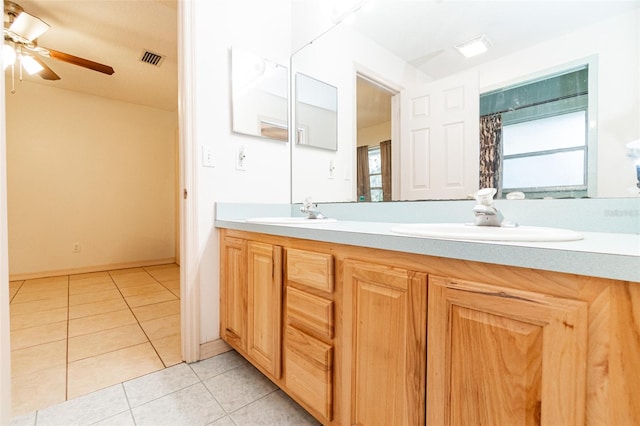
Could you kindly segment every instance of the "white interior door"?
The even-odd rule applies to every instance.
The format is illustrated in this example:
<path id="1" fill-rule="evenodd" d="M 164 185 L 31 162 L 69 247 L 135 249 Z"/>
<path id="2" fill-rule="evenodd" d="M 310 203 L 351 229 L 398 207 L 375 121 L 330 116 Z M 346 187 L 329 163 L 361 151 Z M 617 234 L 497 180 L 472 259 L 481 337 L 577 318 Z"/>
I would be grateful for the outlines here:
<path id="1" fill-rule="evenodd" d="M 479 166 L 479 92 L 477 71 L 458 74 L 454 76 L 432 82 L 421 87 L 404 90 L 401 94 L 401 147 L 400 152 L 402 168 L 400 172 L 401 200 L 454 199 L 466 198 L 478 190 Z"/>

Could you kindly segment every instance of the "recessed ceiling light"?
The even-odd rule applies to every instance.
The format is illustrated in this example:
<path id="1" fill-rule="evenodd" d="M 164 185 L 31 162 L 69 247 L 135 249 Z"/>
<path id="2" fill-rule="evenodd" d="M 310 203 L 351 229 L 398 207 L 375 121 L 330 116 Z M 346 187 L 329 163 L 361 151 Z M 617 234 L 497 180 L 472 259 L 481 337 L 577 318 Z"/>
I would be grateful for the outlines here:
<path id="1" fill-rule="evenodd" d="M 491 45 L 491 42 L 485 34 L 483 34 L 473 39 L 455 46 L 459 51 L 462 55 L 468 58 L 478 55 L 487 51 Z"/>

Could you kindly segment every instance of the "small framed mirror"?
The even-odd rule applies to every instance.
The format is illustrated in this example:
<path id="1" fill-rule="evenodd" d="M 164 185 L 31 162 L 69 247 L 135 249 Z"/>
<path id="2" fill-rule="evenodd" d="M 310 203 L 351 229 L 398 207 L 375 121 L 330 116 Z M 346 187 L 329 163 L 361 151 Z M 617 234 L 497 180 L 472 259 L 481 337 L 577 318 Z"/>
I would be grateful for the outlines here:
<path id="1" fill-rule="evenodd" d="M 337 150 L 337 88 L 319 80 L 300 73 L 296 73 L 295 84 L 295 91 L 296 143 L 300 145 L 335 151 Z"/>
<path id="2" fill-rule="evenodd" d="M 287 142 L 289 138 L 288 123 L 288 71 L 286 67 L 249 52 L 236 48 L 231 48 L 231 55 L 232 119 L 232 132 Z"/>

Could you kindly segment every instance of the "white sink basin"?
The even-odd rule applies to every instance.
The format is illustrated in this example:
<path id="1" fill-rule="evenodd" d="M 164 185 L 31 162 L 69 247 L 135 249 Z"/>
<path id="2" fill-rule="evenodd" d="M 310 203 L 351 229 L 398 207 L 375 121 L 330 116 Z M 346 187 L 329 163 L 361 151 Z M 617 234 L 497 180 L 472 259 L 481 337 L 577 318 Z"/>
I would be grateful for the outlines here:
<path id="1" fill-rule="evenodd" d="M 332 218 L 316 219 L 309 219 L 305 217 L 256 217 L 244 220 L 249 223 L 271 224 L 292 225 L 310 225 L 321 224 L 325 223 L 336 222 L 337 220 Z"/>
<path id="2" fill-rule="evenodd" d="M 581 240 L 584 237 L 578 232 L 564 229 L 529 226 L 506 227 L 476 226 L 471 224 L 451 223 L 416 223 L 414 224 L 402 224 L 396 225 L 391 228 L 392 232 L 411 236 L 447 239 L 479 240 L 488 241 L 509 241 L 532 242 L 569 241 Z"/>

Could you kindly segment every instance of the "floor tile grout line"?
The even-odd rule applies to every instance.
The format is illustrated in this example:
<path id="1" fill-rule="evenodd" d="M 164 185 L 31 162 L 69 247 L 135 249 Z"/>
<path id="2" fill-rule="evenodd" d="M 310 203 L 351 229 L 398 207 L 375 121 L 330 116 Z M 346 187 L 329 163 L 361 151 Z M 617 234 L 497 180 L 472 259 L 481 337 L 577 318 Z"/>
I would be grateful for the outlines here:
<path id="1" fill-rule="evenodd" d="M 30 326 L 12 330 L 9 331 L 14 332 L 15 332 L 27 330 L 34 328 L 46 326 L 50 325 L 55 324 L 66 322 L 66 320 L 61 320 L 59 321 L 49 322 L 47 323 Z M 58 339 L 50 342 L 43 342 L 45 343 L 49 343 L 60 340 L 64 340 L 62 339 Z M 36 346 L 40 344 L 28 346 L 26 347 Z M 12 350 L 14 350 L 13 347 Z"/>
<path id="2" fill-rule="evenodd" d="M 147 337 L 147 341 L 133 344 L 130 344 L 126 346 L 120 347 L 116 349 L 110 350 L 82 358 L 81 358 L 71 361 L 68 362 L 68 365 L 76 362 L 86 360 L 92 358 L 109 354 L 137 346 L 143 345 L 147 343 L 151 343 Z"/>
<path id="3" fill-rule="evenodd" d="M 168 291 L 172 293 L 173 295 L 173 293 L 164 283 L 164 281 L 160 280 L 151 274 L 147 271 L 145 270 L 155 281 Z"/>
<path id="4" fill-rule="evenodd" d="M 22 287 L 25 281 L 23 280 L 22 280 L 19 285 L 17 290 L 14 292 L 13 296 L 10 297 L 9 304 L 11 304 L 13 300 L 18 293 Z M 21 281 L 19 280 L 15 281 L 12 282 L 14 282 Z M 11 286 L 11 285 L 12 284 L 8 285 Z"/>
<path id="5" fill-rule="evenodd" d="M 85 336 L 103 331 L 113 330 L 124 326 L 134 324 L 133 323 L 115 326 L 111 326 L 107 328 L 103 328 L 99 330 L 87 332 L 68 337 L 69 339 L 73 339 L 79 337 Z M 131 313 L 130 309 L 126 308 L 118 310 L 106 312 L 98 314 L 81 317 L 70 319 L 70 321 L 80 320 L 93 317 L 100 315 L 107 314 L 112 314 L 118 312 L 127 312 Z"/>
<path id="6" fill-rule="evenodd" d="M 147 332 L 142 325 L 129 303 L 126 299 L 117 285 L 117 283 L 115 283 L 119 291 L 123 298 L 125 303 L 136 320 L 138 325 L 147 339 L 147 343 L 149 343 L 163 366 L 163 368 L 168 368 L 168 367 L 155 346 L 152 342 Z M 149 273 L 145 271 L 145 273 Z M 109 273 L 111 276 L 110 272 Z"/>
<path id="7" fill-rule="evenodd" d="M 209 377 L 205 379 L 201 378 L 193 369 L 189 363 L 185 363 L 192 370 L 203 386 L 225 413 L 221 418 L 226 416 L 230 418 L 234 424 L 237 424 L 233 420 L 231 416 L 234 413 L 245 407 L 254 403 L 279 390 L 279 386 L 271 392 L 270 392 L 263 396 L 245 404 L 239 407 L 232 411 L 228 411 L 215 396 L 209 387 L 205 384 L 205 380 L 206 381 L 235 370 L 248 365 L 244 363 L 237 365 L 222 372 Z M 217 418 L 214 422 L 218 420 Z"/>

